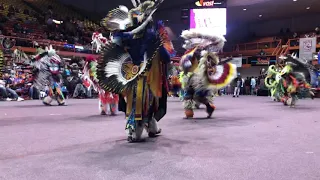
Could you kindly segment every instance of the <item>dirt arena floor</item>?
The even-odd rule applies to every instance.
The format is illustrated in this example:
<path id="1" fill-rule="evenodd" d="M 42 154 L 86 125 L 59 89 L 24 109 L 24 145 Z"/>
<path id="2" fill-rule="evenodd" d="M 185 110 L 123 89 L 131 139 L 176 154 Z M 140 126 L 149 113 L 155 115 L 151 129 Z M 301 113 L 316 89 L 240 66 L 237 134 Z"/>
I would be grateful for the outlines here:
<path id="1" fill-rule="evenodd" d="M 82 100 L 69 99 L 66 106 L 43 106 L 41 101 L 7 102 L 0 102 L 0 180 L 320 180 L 320 99 L 312 100 L 300 100 L 295 108 L 288 108 L 265 97 L 243 96 L 239 98 L 225 96 L 216 98 L 215 103 L 217 108 L 212 119 L 205 119 L 206 114 L 204 108 L 195 111 L 196 119 L 183 119 L 183 111 L 181 102 L 174 98 L 169 99 L 168 113 L 159 123 L 162 129 L 162 134 L 158 138 L 147 139 L 143 142 L 130 144 L 126 142 L 124 113 L 118 113 L 116 117 L 98 115 L 98 103 L 96 99 Z"/>

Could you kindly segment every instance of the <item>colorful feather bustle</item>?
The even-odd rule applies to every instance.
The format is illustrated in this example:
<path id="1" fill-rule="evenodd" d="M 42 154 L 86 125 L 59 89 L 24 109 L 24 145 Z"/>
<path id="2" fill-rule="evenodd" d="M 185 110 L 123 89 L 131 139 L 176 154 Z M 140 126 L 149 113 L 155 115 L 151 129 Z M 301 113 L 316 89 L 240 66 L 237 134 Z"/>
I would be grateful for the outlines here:
<path id="1" fill-rule="evenodd" d="M 160 36 L 162 40 L 163 46 L 168 52 L 170 55 L 170 57 L 174 57 L 176 55 L 176 51 L 175 51 L 172 43 L 169 38 L 169 36 L 166 30 L 163 22 L 162 21 L 158 21 L 158 29 Z"/>
<path id="2" fill-rule="evenodd" d="M 192 72 L 188 72 L 186 75 L 184 72 L 180 72 L 179 75 L 179 80 L 181 84 L 182 89 L 183 89 L 187 86 L 188 80 L 191 76 L 193 73 Z"/>
<path id="3" fill-rule="evenodd" d="M 217 71 L 212 79 L 208 78 L 209 83 L 209 87 L 211 87 L 215 89 L 220 89 L 225 87 L 231 83 L 233 81 L 237 74 L 237 70 L 235 65 L 231 63 L 226 63 L 222 65 L 218 65 L 216 68 L 216 72 Z"/>

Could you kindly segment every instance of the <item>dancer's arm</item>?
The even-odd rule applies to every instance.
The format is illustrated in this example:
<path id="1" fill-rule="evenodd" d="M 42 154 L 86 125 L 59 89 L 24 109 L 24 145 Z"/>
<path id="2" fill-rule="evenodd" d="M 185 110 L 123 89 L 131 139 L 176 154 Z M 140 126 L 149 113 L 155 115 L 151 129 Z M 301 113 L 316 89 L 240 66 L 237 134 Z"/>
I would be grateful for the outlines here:
<path id="1" fill-rule="evenodd" d="M 37 61 L 44 57 L 45 56 L 49 55 L 48 54 L 48 52 L 44 52 L 42 53 L 37 55 L 31 59 L 32 62 Z"/>

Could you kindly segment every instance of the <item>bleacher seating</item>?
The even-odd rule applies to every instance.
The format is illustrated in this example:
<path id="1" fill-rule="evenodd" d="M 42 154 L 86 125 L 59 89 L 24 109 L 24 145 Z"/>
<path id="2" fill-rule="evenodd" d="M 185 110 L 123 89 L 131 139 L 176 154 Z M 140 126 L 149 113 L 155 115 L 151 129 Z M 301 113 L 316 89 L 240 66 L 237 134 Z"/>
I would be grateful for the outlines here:
<path id="1" fill-rule="evenodd" d="M 11 5 L 18 9 L 19 11 L 20 12 L 16 12 L 15 15 L 18 18 L 22 18 L 20 19 L 26 20 L 26 18 L 27 18 L 32 21 L 36 21 L 38 20 L 30 15 L 24 14 L 24 10 L 28 10 L 30 13 L 33 12 L 33 9 L 32 9 L 28 6 L 24 4 L 21 0 L 1 0 L 1 3 L 4 3 L 4 6 L 5 10 L 0 10 L 0 13 L 7 15 L 9 11 L 8 10 L 10 5 Z"/>
<path id="2" fill-rule="evenodd" d="M 50 6 L 53 8 L 53 11 L 61 16 L 66 17 L 73 17 L 77 19 L 83 19 L 83 16 L 73 11 L 57 1 L 43 0 L 25 0 L 28 2 L 32 4 L 38 8 L 43 10 L 45 12 L 47 11 L 47 7 Z M 84 19 L 83 24 L 84 22 L 84 27 L 91 28 L 89 27 L 96 28 L 98 27 L 98 25 L 87 19 Z"/>

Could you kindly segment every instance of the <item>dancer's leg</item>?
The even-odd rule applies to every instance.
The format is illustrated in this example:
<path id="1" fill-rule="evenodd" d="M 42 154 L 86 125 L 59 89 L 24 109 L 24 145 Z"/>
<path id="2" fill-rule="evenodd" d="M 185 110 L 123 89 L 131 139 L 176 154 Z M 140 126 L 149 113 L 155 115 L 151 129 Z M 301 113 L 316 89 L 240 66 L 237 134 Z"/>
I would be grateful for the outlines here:
<path id="1" fill-rule="evenodd" d="M 46 96 L 43 100 L 43 104 L 47 105 L 51 105 L 51 104 L 53 100 L 54 99 L 50 96 Z"/>
<path id="2" fill-rule="evenodd" d="M 141 136 L 143 132 L 144 127 L 143 125 L 143 121 L 141 120 L 139 121 L 135 121 L 135 127 L 130 126 L 129 128 L 128 126 L 126 130 L 128 138 L 127 140 L 130 142 L 139 142 L 141 140 Z"/>
<path id="3" fill-rule="evenodd" d="M 200 109 L 200 105 L 201 103 L 197 101 L 195 101 L 195 107 L 196 109 Z"/>
<path id="4" fill-rule="evenodd" d="M 117 104 L 113 103 L 111 103 L 110 105 L 109 103 L 110 113 L 111 115 L 115 115 L 116 114 Z"/>
<path id="5" fill-rule="evenodd" d="M 237 89 L 236 96 L 239 97 L 240 91 L 240 87 L 237 87 Z"/>
<path id="6" fill-rule="evenodd" d="M 59 105 L 64 105 L 65 103 L 65 99 L 62 91 L 60 87 L 56 82 L 54 85 L 55 90 L 53 91 L 55 91 L 56 99 Z"/>
<path id="7" fill-rule="evenodd" d="M 211 94 L 210 94 L 204 98 L 201 102 L 206 105 L 206 111 L 208 115 L 207 118 L 211 118 L 212 115 L 216 107 L 215 107 L 213 103 L 213 99 Z"/>
<path id="8" fill-rule="evenodd" d="M 101 115 L 106 115 L 107 113 L 107 104 L 103 103 L 99 98 L 99 110 Z"/>
<path id="9" fill-rule="evenodd" d="M 195 92 L 193 88 L 191 87 L 187 87 L 189 88 L 186 88 L 184 96 L 184 100 L 183 102 L 186 118 L 192 118 L 194 114 L 193 111 L 195 101 L 193 99 Z"/>
<path id="10" fill-rule="evenodd" d="M 192 118 L 194 114 L 193 111 L 193 103 L 194 103 L 192 99 L 191 99 L 184 100 L 184 106 L 186 118 Z"/>
<path id="11" fill-rule="evenodd" d="M 153 118 L 151 118 L 148 123 L 148 130 L 147 128 L 148 136 L 151 137 L 155 137 L 156 135 L 161 133 L 161 129 L 159 127 L 158 129 L 157 121 Z"/>

